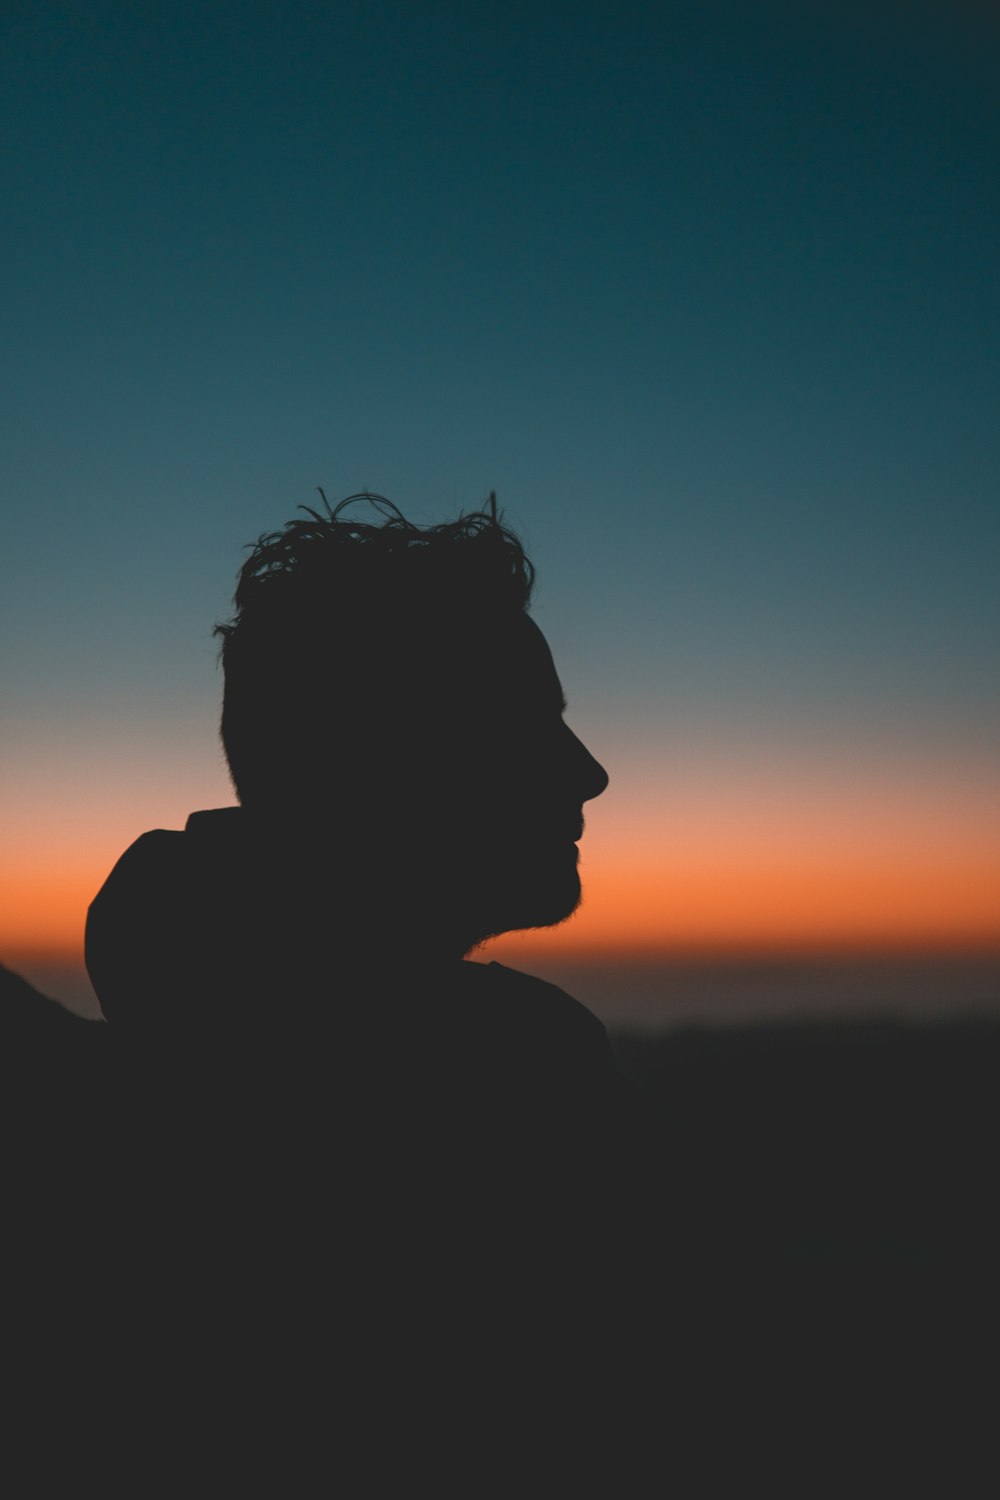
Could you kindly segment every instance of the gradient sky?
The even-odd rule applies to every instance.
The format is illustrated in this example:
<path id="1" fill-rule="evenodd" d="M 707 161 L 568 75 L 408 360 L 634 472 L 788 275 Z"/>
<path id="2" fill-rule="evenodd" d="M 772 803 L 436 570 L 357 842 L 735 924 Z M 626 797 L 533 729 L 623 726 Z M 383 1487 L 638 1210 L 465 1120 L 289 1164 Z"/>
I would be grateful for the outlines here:
<path id="1" fill-rule="evenodd" d="M 495 490 L 539 568 L 536 617 L 552 643 L 576 728 L 612 774 L 583 842 L 586 907 L 549 942 L 582 950 L 893 943 L 1000 946 L 1000 452 L 997 419 L 1000 391 L 1000 24 L 987 4 L 517 3 L 65 3 L 7 3 L 0 24 L 4 154 L 3 743 L 0 958 L 79 953 L 85 904 L 122 848 L 148 826 L 181 826 L 187 811 L 232 800 L 215 732 L 221 684 L 210 627 L 227 612 L 242 546 L 318 498 L 374 488 L 421 522 L 449 518 Z"/>

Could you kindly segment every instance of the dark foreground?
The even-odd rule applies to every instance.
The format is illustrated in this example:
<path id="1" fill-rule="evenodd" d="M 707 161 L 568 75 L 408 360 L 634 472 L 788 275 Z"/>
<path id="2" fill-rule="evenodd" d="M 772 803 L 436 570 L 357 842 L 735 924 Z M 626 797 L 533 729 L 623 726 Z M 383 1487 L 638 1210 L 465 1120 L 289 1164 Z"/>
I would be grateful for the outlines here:
<path id="1" fill-rule="evenodd" d="M 511 1454 L 519 1451 L 518 1391 L 533 1390 L 535 1434 L 558 1429 L 564 1472 L 536 1491 L 558 1493 L 568 1484 L 573 1452 L 596 1464 L 595 1417 L 621 1394 L 632 1424 L 614 1443 L 618 1493 L 702 1493 L 756 1477 L 801 1494 L 819 1493 L 836 1472 L 855 1494 L 874 1494 L 933 1471 L 940 1493 L 979 1493 L 961 1477 L 971 1465 L 983 1478 L 983 1449 L 995 1423 L 1000 1217 L 996 1212 L 1000 1101 L 1000 1026 L 987 1022 L 785 1025 L 613 1037 L 614 1051 L 640 1120 L 629 1192 L 641 1199 L 641 1212 L 607 1226 L 607 1275 L 574 1290 L 565 1334 L 579 1351 L 541 1380 L 524 1319 L 499 1381 L 483 1385 L 484 1338 L 501 1341 L 518 1308 L 484 1322 L 481 1306 L 503 1302 L 504 1255 L 494 1250 L 485 1276 L 470 1273 L 461 1244 L 448 1242 L 453 1271 L 433 1266 L 406 1282 L 410 1246 L 425 1233 L 419 1204 L 378 1251 L 377 1276 L 360 1264 L 364 1291 L 338 1280 L 337 1254 L 346 1232 L 335 1216 L 312 1215 L 310 1245 L 282 1250 L 282 1277 L 301 1267 L 303 1281 L 287 1288 L 242 1280 L 242 1238 L 221 1268 L 197 1236 L 184 1238 L 183 1254 L 217 1278 L 193 1326 L 181 1307 L 166 1320 L 148 1311 L 169 1304 L 170 1257 L 154 1253 L 152 1281 L 133 1273 L 150 1242 L 135 1225 L 143 1200 L 142 1161 L 109 1185 L 95 1157 L 110 1134 L 129 1132 L 83 1079 L 103 1028 L 71 1017 L 3 970 L 7 1201 L 21 1219 L 10 1239 L 29 1247 L 19 1280 L 43 1339 L 47 1401 L 57 1369 L 74 1367 L 77 1399 L 90 1361 L 99 1370 L 92 1316 L 74 1333 L 74 1308 L 121 1320 L 121 1285 L 140 1338 L 129 1354 L 144 1381 L 151 1340 L 172 1347 L 170 1323 L 183 1327 L 184 1387 L 214 1389 L 200 1346 L 207 1308 L 226 1307 L 226 1340 L 248 1338 L 246 1361 L 259 1359 L 258 1309 L 294 1305 L 302 1325 L 284 1355 L 308 1341 L 321 1309 L 303 1301 L 302 1284 L 318 1275 L 334 1308 L 361 1310 L 361 1324 L 379 1330 L 367 1380 L 378 1395 L 355 1399 L 348 1425 L 382 1413 L 391 1427 L 416 1410 L 428 1436 L 420 1389 L 439 1357 L 470 1362 L 452 1373 L 440 1440 L 458 1446 L 481 1385 L 492 1422 L 478 1446 L 496 1444 L 498 1409 Z M 573 1387 L 571 1365 L 587 1368 L 589 1334 L 603 1305 L 621 1325 L 596 1398 L 587 1405 L 589 1376 Z M 444 1300 L 461 1287 L 463 1338 L 422 1304 L 417 1354 L 398 1333 L 399 1318 L 428 1291 Z M 276 1367 L 266 1360 L 275 1391 L 264 1403 L 314 1377 L 306 1366 Z M 225 1161 L 210 1182 L 206 1222 L 218 1222 Z M 45 1111 L 65 1085 L 74 1101 L 71 1120 Z M 387 1372 L 406 1370 L 407 1399 L 386 1396 Z M 555 1280 L 550 1290 L 531 1285 L 535 1318 L 559 1295 Z M 802 1450 L 813 1468 L 794 1481 L 792 1456 Z M 581 1419 L 556 1415 L 567 1388 Z M 82 1367 L 68 1358 L 70 1344 L 89 1341 Z M 651 1258 L 627 1239 L 648 1234 L 656 1254 Z M 323 1341 L 324 1370 L 337 1365 L 338 1351 Z M 19 1066 L 20 1046 L 31 1049 L 35 1071 Z M 156 1244 L 171 1244 L 172 1226 L 155 1228 Z M 345 1425 L 327 1404 L 315 1420 Z M 394 1324 L 379 1315 L 395 1291 Z M 654 1464 L 651 1490 L 634 1479 Z M 45 1162 L 45 1180 L 31 1178 L 34 1161 Z M 275 1233 L 262 1202 L 262 1235 Z M 225 1409 L 224 1391 L 205 1398 Z M 467 1477 L 465 1493 L 487 1491 Z M 169 1101 L 182 1121 L 186 1101 Z"/>
<path id="2" fill-rule="evenodd" d="M 638 1097 L 660 1170 L 649 1186 L 669 1204 L 676 1246 L 694 1255 L 728 1256 L 736 1245 L 743 1253 L 793 1267 L 826 1265 L 906 1276 L 923 1271 L 962 1275 L 998 1264 L 997 1170 L 1000 1141 L 1000 1025 L 982 1019 L 947 1023 L 866 1023 L 756 1026 L 750 1029 L 687 1030 L 656 1038 L 629 1033 L 612 1037 L 618 1064 Z"/>
<path id="3" fill-rule="evenodd" d="M 980 1495 L 1000 1482 L 995 1436 L 1000 1383 L 1000 1214 L 997 1201 L 1000 1130 L 1000 1026 L 982 1019 L 944 1023 L 866 1023 L 765 1026 L 612 1037 L 619 1066 L 638 1099 L 650 1146 L 644 1179 L 657 1201 L 665 1278 L 672 1286 L 665 1326 L 675 1328 L 675 1410 L 698 1439 L 683 1451 L 681 1493 L 721 1493 L 762 1473 L 781 1493 L 882 1495 L 916 1484 L 927 1494 Z"/>

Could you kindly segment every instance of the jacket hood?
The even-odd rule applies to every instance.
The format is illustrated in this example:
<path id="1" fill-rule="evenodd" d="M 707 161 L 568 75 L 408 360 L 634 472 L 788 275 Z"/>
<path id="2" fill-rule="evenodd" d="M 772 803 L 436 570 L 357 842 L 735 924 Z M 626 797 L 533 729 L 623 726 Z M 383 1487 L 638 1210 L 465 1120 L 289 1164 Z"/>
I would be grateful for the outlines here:
<path id="1" fill-rule="evenodd" d="M 242 999 L 247 995 L 249 964 L 238 961 L 247 944 L 236 939 L 252 920 L 253 863 L 245 816 L 239 807 L 193 813 L 183 831 L 155 830 L 143 834 L 121 856 L 91 904 L 86 922 L 85 953 L 88 972 L 107 1020 L 118 1025 L 170 1026 L 189 1013 L 194 1004 L 204 1014 L 238 989 Z"/>

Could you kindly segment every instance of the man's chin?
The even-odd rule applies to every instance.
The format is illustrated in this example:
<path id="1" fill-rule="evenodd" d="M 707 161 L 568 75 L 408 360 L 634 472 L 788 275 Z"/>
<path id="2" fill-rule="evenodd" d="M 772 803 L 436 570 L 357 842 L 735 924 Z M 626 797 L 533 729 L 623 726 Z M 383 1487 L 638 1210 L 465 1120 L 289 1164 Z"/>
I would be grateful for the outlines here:
<path id="1" fill-rule="evenodd" d="M 492 927 L 492 935 L 496 936 L 504 932 L 551 927 L 566 921 L 579 907 L 581 900 L 581 887 L 579 877 L 574 869 L 571 876 L 565 876 L 544 887 L 538 886 L 531 891 L 521 890 L 510 900 L 498 905 L 495 922 Z"/>

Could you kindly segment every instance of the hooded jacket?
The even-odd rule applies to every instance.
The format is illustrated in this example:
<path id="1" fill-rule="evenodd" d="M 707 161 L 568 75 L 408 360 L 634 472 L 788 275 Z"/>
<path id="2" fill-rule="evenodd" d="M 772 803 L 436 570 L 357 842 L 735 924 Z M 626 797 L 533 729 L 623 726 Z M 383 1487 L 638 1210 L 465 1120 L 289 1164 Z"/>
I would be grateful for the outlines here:
<path id="1" fill-rule="evenodd" d="M 402 1027 L 409 1046 L 422 1031 L 438 1057 L 447 1048 L 441 1026 L 457 1026 L 471 1066 L 485 1066 L 495 1052 L 509 1065 L 511 1045 L 521 1050 L 526 1072 L 555 1068 L 554 1086 L 575 1076 L 581 1086 L 598 1085 L 614 1073 L 606 1032 L 591 1012 L 553 985 L 494 963 L 459 962 L 408 967 L 406 954 L 391 955 L 391 925 L 381 952 L 368 960 L 345 957 L 348 949 L 318 878 L 285 868 L 240 807 L 192 813 L 183 832 L 156 830 L 144 834 L 123 853 L 90 906 L 86 926 L 86 964 L 106 1019 L 121 1033 L 167 1036 L 265 1031 L 272 1042 L 291 1028 L 301 1037 L 365 1025 L 363 1000 L 375 1015 L 368 1020 L 388 1039 L 392 1027 Z"/>
<path id="2" fill-rule="evenodd" d="M 283 867 L 240 808 L 192 813 L 183 832 L 158 830 L 143 834 L 121 857 L 88 910 L 86 964 L 112 1033 L 153 1072 L 163 1069 L 221 1109 L 223 1101 L 240 1114 L 301 1110 L 303 1103 L 379 1123 L 380 1132 L 419 1139 L 428 1129 L 453 1138 L 444 1157 L 472 1143 L 519 1158 L 519 1168 L 552 1150 L 586 1170 L 601 1154 L 621 1112 L 620 1087 L 606 1033 L 595 1016 L 555 986 L 494 963 L 455 962 L 408 966 L 406 954 L 350 959 L 320 881 Z"/>
<path id="3" fill-rule="evenodd" d="M 121 1301 L 141 1319 L 136 1368 L 169 1370 L 169 1389 L 205 1383 L 213 1409 L 273 1414 L 286 1398 L 296 1423 L 306 1403 L 336 1404 L 340 1431 L 385 1410 L 393 1423 L 416 1411 L 425 1433 L 448 1411 L 450 1427 L 504 1412 L 508 1400 L 547 1402 L 553 1389 L 594 1402 L 603 1384 L 620 1380 L 619 1305 L 627 1276 L 635 1279 L 638 1234 L 629 1213 L 635 1131 L 604 1029 L 593 1015 L 557 987 L 494 963 L 417 964 L 383 953 L 372 964 L 346 959 L 336 919 L 312 882 L 282 868 L 238 808 L 192 814 L 184 830 L 145 833 L 121 857 L 90 907 L 86 938 L 87 966 L 107 1019 L 117 1067 L 120 1153 L 115 1189 L 128 1229 L 116 1229 L 116 1262 L 132 1280 Z"/>

